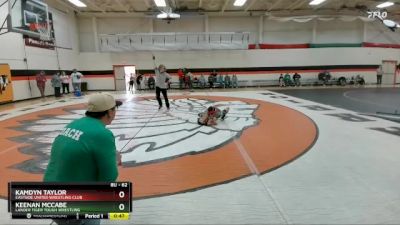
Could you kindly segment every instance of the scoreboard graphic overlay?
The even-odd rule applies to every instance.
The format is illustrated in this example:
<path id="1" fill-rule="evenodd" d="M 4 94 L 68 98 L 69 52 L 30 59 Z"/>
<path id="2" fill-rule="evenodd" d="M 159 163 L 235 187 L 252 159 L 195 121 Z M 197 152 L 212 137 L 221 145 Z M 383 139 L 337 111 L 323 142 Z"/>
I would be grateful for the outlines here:
<path id="1" fill-rule="evenodd" d="M 128 182 L 96 183 L 58 183 L 36 182 L 10 182 L 8 196 L 9 201 L 8 210 L 11 214 L 13 219 L 110 219 L 121 220 L 129 218 L 129 213 L 132 212 L 132 184 Z"/>

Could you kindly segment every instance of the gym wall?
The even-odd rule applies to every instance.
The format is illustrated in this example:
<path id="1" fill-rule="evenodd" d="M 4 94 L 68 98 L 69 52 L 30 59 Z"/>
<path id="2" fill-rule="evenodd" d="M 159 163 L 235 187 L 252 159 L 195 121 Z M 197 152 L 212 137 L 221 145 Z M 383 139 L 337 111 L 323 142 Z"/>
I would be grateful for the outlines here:
<path id="1" fill-rule="evenodd" d="M 328 43 L 357 43 L 366 42 L 396 44 L 400 44 L 400 37 L 383 26 L 378 22 L 364 22 L 358 19 L 352 22 L 334 21 L 313 21 L 301 23 L 291 21 L 287 22 L 280 22 L 258 17 L 196 17 L 177 20 L 168 24 L 164 21 L 147 18 L 105 18 L 77 17 L 72 10 L 60 9 L 50 8 L 54 18 L 56 42 L 59 47 L 57 51 L 24 46 L 21 34 L 11 33 L 0 36 L 0 63 L 10 64 L 13 76 L 14 100 L 33 98 L 39 96 L 33 77 L 39 70 L 45 70 L 54 71 L 59 69 L 69 71 L 75 68 L 81 71 L 86 71 L 92 74 L 85 77 L 89 90 L 114 90 L 113 65 L 135 65 L 140 70 L 149 70 L 154 68 L 150 52 L 140 51 L 125 53 L 100 53 L 96 44 L 95 30 L 99 34 L 128 33 L 140 32 L 144 33 L 157 32 L 251 32 L 250 43 L 288 44 L 309 43 L 321 44 Z M 268 80 L 276 79 L 280 72 L 293 66 L 306 68 L 302 76 L 316 77 L 317 71 L 307 70 L 311 66 L 345 66 L 352 70 L 342 71 L 334 71 L 334 75 L 341 75 L 350 76 L 362 73 L 368 82 L 373 82 L 376 78 L 374 69 L 365 70 L 364 66 L 378 66 L 382 60 L 392 60 L 400 62 L 399 50 L 383 48 L 359 48 L 336 48 L 282 49 L 273 50 L 267 49 L 242 50 L 164 51 L 152 52 L 156 55 L 157 63 L 164 63 L 168 68 L 173 69 L 184 67 L 191 69 L 206 69 L 210 71 L 215 68 L 223 69 L 236 68 L 239 79 Z M 245 72 L 254 67 L 266 68 L 254 74 Z M 1 7 L 0 12 L 0 20 L 6 16 L 6 7 Z M 53 90 L 48 82 L 46 94 L 53 95 Z M 267 68 L 276 68 L 276 72 L 270 72 Z M 108 71 L 97 75 L 97 71 Z M 260 26 L 264 29 L 259 30 Z"/>

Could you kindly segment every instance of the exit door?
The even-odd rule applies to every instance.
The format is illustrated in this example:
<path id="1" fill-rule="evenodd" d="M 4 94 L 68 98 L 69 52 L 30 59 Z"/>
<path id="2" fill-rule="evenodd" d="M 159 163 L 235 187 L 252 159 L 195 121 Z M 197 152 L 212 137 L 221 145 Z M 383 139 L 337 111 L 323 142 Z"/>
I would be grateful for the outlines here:
<path id="1" fill-rule="evenodd" d="M 393 61 L 386 60 L 382 61 L 383 76 L 382 77 L 382 84 L 385 84 L 390 85 L 395 84 L 396 80 L 396 71 L 397 61 Z"/>

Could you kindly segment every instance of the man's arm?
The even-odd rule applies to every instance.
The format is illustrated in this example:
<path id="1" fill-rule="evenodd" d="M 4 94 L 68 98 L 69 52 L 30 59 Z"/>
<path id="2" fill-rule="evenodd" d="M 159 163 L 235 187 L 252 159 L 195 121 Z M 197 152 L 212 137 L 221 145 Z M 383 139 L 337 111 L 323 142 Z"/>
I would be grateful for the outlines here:
<path id="1" fill-rule="evenodd" d="M 96 147 L 93 148 L 93 153 L 95 157 L 97 164 L 98 171 L 97 180 L 100 181 L 111 182 L 116 180 L 118 176 L 117 158 L 117 154 L 115 144 L 115 139 L 113 134 L 109 131 L 103 135 L 97 136 L 95 141 Z"/>

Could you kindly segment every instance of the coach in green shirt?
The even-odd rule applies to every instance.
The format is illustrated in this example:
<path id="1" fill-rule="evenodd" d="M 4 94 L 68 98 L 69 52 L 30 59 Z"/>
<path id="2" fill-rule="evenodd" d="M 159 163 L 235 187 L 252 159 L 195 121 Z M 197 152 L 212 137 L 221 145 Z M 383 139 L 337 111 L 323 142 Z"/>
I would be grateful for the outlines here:
<path id="1" fill-rule="evenodd" d="M 122 102 L 116 101 L 112 95 L 105 93 L 91 95 L 88 102 L 88 108 L 84 117 L 76 120 L 67 125 L 54 141 L 52 146 L 50 160 L 44 176 L 44 181 L 55 182 L 113 182 L 118 178 L 117 156 L 114 134 L 105 126 L 110 124 L 115 117 L 116 107 L 120 106 Z"/>

